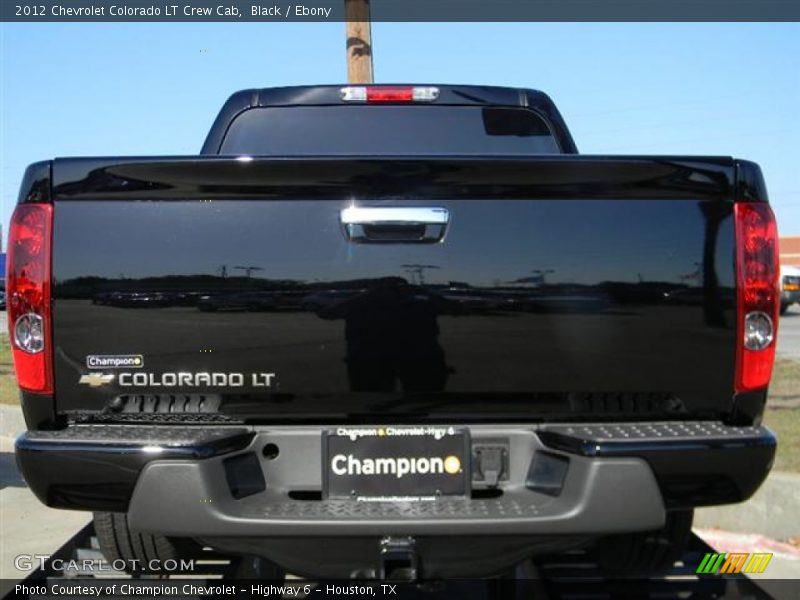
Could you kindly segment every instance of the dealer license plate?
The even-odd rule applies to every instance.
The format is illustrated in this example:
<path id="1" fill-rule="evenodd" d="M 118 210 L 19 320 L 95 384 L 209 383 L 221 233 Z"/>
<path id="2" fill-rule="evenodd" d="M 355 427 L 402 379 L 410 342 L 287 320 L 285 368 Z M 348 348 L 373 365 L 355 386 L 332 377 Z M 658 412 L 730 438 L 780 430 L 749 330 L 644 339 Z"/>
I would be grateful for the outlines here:
<path id="1" fill-rule="evenodd" d="M 384 426 L 342 427 L 323 433 L 323 491 L 327 498 L 348 498 L 364 501 L 410 501 L 433 500 L 441 496 L 462 496 L 469 493 L 470 448 L 468 431 L 462 427 L 426 426 Z"/>

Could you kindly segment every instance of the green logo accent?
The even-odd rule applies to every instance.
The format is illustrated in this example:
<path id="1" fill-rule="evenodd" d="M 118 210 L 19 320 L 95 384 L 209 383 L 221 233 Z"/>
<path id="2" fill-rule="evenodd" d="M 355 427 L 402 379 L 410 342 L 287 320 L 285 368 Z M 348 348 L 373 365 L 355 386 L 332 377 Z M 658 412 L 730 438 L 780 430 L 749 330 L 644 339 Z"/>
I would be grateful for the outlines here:
<path id="1" fill-rule="evenodd" d="M 724 562 L 726 557 L 726 553 L 706 553 L 703 559 L 697 568 L 696 573 L 699 574 L 710 574 L 717 573 L 719 569 Z"/>

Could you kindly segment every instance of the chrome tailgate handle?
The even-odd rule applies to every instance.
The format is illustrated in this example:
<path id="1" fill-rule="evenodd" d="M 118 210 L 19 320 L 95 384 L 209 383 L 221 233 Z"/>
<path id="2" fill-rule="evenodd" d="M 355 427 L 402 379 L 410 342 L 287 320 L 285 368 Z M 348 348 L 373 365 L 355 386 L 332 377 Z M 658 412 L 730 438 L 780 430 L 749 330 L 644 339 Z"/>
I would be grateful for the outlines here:
<path id="1" fill-rule="evenodd" d="M 361 243 L 434 243 L 442 240 L 449 222 L 449 210 L 438 207 L 366 207 L 350 207 L 343 209 L 340 214 L 344 232 L 349 241 Z"/>

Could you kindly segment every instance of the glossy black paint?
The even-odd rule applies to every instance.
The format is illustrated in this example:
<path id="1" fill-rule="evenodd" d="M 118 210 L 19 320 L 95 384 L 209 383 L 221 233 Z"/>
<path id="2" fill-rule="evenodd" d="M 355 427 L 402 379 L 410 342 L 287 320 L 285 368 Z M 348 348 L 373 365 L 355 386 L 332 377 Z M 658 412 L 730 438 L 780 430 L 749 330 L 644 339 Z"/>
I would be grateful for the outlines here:
<path id="1" fill-rule="evenodd" d="M 96 426 L 93 433 L 83 437 L 76 436 L 73 432 L 79 428 L 73 427 L 69 430 L 54 432 L 29 431 L 18 438 L 15 445 L 18 466 L 28 485 L 41 502 L 52 507 L 86 510 L 125 511 L 142 467 L 154 460 L 201 460 L 242 450 L 251 442 L 253 434 L 242 429 L 230 431 L 230 436 L 212 437 L 200 427 L 188 434 L 194 440 L 178 445 L 171 445 L 152 427 L 132 427 L 134 441 L 115 441 L 112 436 L 121 429 L 108 429 L 106 434 Z M 152 451 L 155 443 L 162 449 L 158 452 Z M 187 430 L 181 431 L 186 436 Z"/>
<path id="2" fill-rule="evenodd" d="M 169 393 L 171 388 L 124 389 L 115 383 L 94 387 L 78 384 L 88 354 L 144 354 L 146 372 L 275 372 L 272 389 L 182 389 L 186 392 L 223 393 L 223 410 L 257 420 L 317 419 L 325 421 L 407 419 L 544 419 L 616 416 L 681 418 L 731 412 L 735 330 L 732 209 L 735 168 L 732 159 L 670 158 L 545 157 L 526 159 L 251 160 L 219 159 L 58 160 L 54 164 L 54 316 L 57 411 L 100 410 L 118 393 Z M 453 217 L 441 244 L 349 244 L 340 227 L 339 212 L 352 205 L 444 207 Z M 629 395 L 603 409 L 606 393 Z"/>
<path id="3" fill-rule="evenodd" d="M 346 84 L 321 86 L 305 86 L 244 90 L 234 93 L 223 106 L 212 126 L 201 150 L 201 155 L 217 155 L 229 126 L 234 119 L 245 110 L 273 106 L 340 106 L 344 104 L 339 91 Z M 439 106 L 443 105 L 516 106 L 525 107 L 538 113 L 549 123 L 563 152 L 567 154 L 577 154 L 577 149 L 570 133 L 553 101 L 545 93 L 535 90 L 487 86 L 443 85 L 436 84 L 440 91 L 440 96 L 433 104 Z M 383 84 L 390 88 L 398 84 Z M 405 86 L 430 84 L 400 84 Z"/>
<path id="4" fill-rule="evenodd" d="M 28 430 L 44 430 L 57 428 L 60 420 L 55 413 L 55 406 L 54 397 L 20 391 L 19 393 L 21 406 L 26 424 Z"/>
<path id="5" fill-rule="evenodd" d="M 697 157 L 577 156 L 550 155 L 531 158 L 497 157 L 321 158 L 294 158 L 140 157 L 121 159 L 97 158 L 56 159 L 53 163 L 53 196 L 59 200 L 196 200 L 393 199 L 547 199 L 552 200 L 615 199 L 712 200 L 725 203 L 733 203 L 736 183 L 734 159 L 723 157 Z"/>
<path id="6" fill-rule="evenodd" d="M 760 167 L 754 162 L 742 160 L 736 160 L 736 186 L 735 197 L 737 201 L 750 202 L 768 202 L 768 195 L 766 185 Z"/>
<path id="7" fill-rule="evenodd" d="M 51 173 L 52 161 L 47 160 L 34 163 L 27 167 L 23 177 L 18 198 L 18 203 L 32 202 L 33 203 L 49 203 L 52 201 L 51 194 Z"/>

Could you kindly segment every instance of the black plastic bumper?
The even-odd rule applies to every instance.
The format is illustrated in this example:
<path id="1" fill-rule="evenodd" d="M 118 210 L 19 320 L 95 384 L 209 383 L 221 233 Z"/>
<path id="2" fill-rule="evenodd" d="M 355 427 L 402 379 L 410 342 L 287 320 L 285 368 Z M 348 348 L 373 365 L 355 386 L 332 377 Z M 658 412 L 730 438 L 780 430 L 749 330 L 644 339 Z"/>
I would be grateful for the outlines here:
<path id="1" fill-rule="evenodd" d="M 737 502 L 748 498 L 764 480 L 773 462 L 776 440 L 766 427 L 730 427 L 715 422 L 683 422 L 586 425 L 484 425 L 471 427 L 472 443 L 502 439 L 508 444 L 510 460 L 498 494 L 480 494 L 481 484 L 473 485 L 473 497 L 417 503 L 360 502 L 323 499 L 312 492 L 321 489 L 320 427 L 309 426 L 261 428 L 238 426 L 204 426 L 75 425 L 58 432 L 28 432 L 17 440 L 17 461 L 26 480 L 38 497 L 48 506 L 87 510 L 128 511 L 130 524 L 140 530 L 198 537 L 207 536 L 430 534 L 584 534 L 647 530 L 661 526 L 666 509 Z M 555 457 L 567 466 L 563 479 L 553 491 L 532 482 L 534 457 Z M 266 460 L 260 453 L 266 443 L 276 444 L 282 449 L 279 460 Z"/>
<path id="2" fill-rule="evenodd" d="M 167 460 L 196 461 L 240 451 L 251 443 L 254 433 L 243 427 L 190 427 L 103 425 L 77 425 L 56 431 L 28 431 L 16 440 L 16 455 L 19 468 L 30 488 L 43 503 L 51 507 L 83 510 L 126 511 L 140 472 L 149 462 Z"/>
<path id="3" fill-rule="evenodd" d="M 652 469 L 661 489 L 666 507 L 671 509 L 734 503 L 748 499 L 763 482 L 772 466 L 777 444 L 774 434 L 766 427 L 735 427 L 708 421 L 651 423 L 543 425 L 537 433 L 547 447 L 582 456 L 606 457 L 621 456 L 643 458 Z"/>

